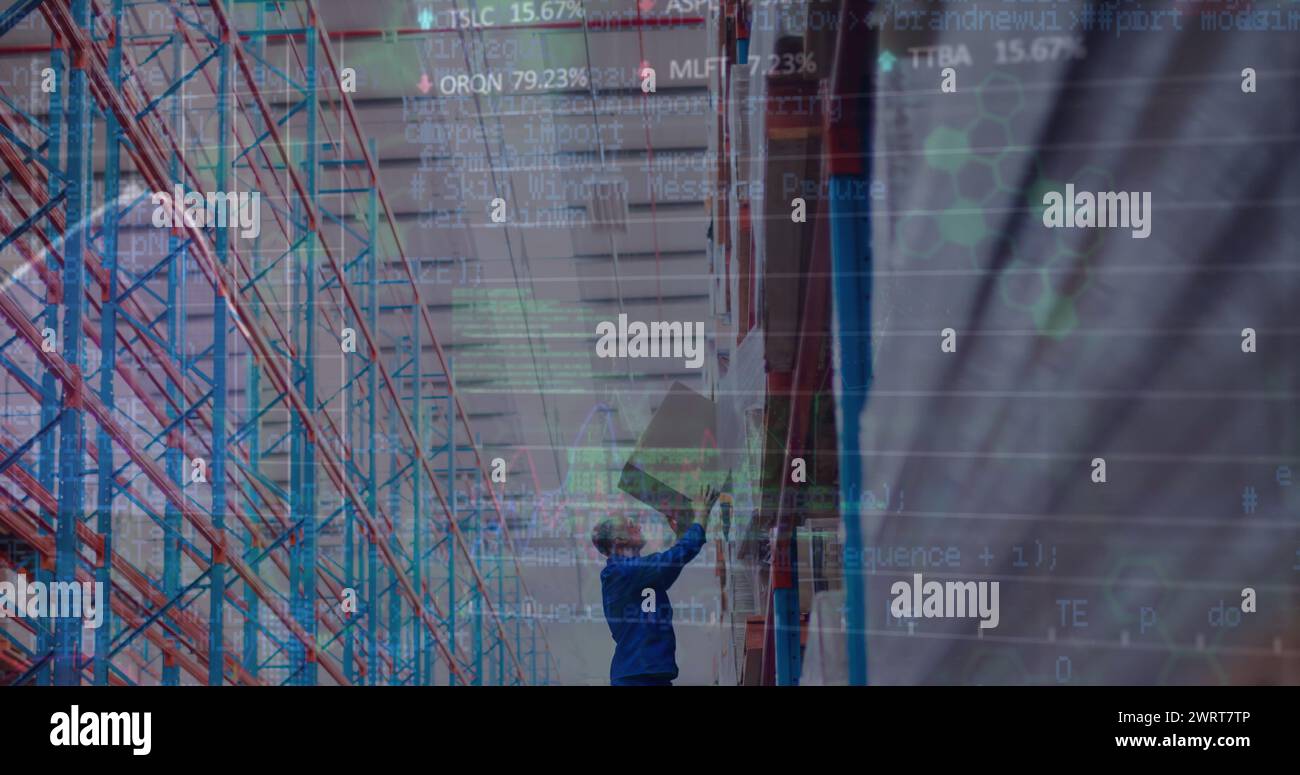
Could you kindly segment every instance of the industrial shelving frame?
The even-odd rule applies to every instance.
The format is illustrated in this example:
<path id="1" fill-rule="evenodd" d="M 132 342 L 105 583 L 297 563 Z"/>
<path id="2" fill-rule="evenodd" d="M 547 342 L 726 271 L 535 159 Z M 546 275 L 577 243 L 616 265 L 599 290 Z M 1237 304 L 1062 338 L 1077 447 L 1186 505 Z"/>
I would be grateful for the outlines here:
<path id="1" fill-rule="evenodd" d="M 97 581 L 105 587 L 111 612 L 88 646 L 77 618 L 17 620 L 30 638 L 0 629 L 6 657 L 22 670 L 16 683 L 285 683 L 549 683 L 553 658 L 539 621 L 519 614 L 527 592 L 499 497 L 492 483 L 379 178 L 376 148 L 363 132 L 329 36 L 312 2 L 127 3 L 122 0 L 19 0 L 0 15 L 0 38 L 38 12 L 53 35 L 47 61 L 57 84 L 43 117 L 0 92 L 0 160 L 3 164 L 3 244 L 23 259 L 0 293 L 0 316 L 14 333 L 0 337 L 2 378 L 40 409 L 26 429 L 0 416 L 0 523 L 11 563 L 41 582 Z M 177 185 L 189 192 L 257 191 L 270 201 L 271 222 L 250 249 L 222 230 L 180 222 L 168 234 L 166 252 L 146 268 L 120 265 L 120 241 L 128 220 L 140 217 L 153 192 Z M 122 515 L 151 522 L 162 535 L 162 570 L 155 578 L 115 547 Z M 216 143 L 207 145 L 178 129 L 200 112 L 216 122 Z M 153 94 L 139 74 L 170 59 L 170 86 Z M 267 475 L 268 463 L 287 449 L 291 475 L 287 493 Z M 343 376 L 336 391 L 317 390 L 335 346 Z M 175 29 L 161 36 L 143 23 L 142 7 L 167 14 Z M 210 342 L 195 343 L 194 311 L 211 314 Z M 293 298 L 277 299 L 271 273 L 283 273 Z M 272 40 L 286 49 L 286 67 L 266 61 Z M 267 417 L 288 414 L 287 431 L 271 434 Z M 320 541 L 326 529 L 342 532 L 337 552 Z M 282 86 L 287 99 L 269 100 L 267 82 Z M 102 168 L 92 146 L 104 143 Z"/>

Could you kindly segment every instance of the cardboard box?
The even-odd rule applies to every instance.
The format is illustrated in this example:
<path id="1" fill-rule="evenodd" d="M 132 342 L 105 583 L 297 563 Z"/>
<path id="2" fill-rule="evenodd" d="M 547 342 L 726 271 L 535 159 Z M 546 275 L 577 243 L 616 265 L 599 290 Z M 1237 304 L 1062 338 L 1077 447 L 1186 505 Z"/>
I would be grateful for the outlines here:
<path id="1" fill-rule="evenodd" d="M 702 486 L 711 484 L 719 493 L 725 485 L 729 474 L 718 448 L 717 438 L 716 407 L 714 402 L 676 381 L 671 387 L 640 438 L 635 450 L 625 465 L 619 484 L 620 489 L 665 515 L 672 527 L 676 512 L 690 509 Z"/>

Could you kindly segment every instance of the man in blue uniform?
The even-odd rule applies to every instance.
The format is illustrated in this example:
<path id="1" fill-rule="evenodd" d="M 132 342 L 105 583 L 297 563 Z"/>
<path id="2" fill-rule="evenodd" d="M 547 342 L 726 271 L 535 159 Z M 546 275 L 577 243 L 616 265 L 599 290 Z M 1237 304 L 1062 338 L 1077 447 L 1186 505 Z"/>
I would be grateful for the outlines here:
<path id="1" fill-rule="evenodd" d="M 672 623 L 673 611 L 666 591 L 676 581 L 682 570 L 700 551 L 705 541 L 705 530 L 709 512 L 717 496 L 717 491 L 706 487 L 694 505 L 695 512 L 679 515 L 675 525 L 679 538 L 676 544 L 664 552 L 641 556 L 645 541 L 635 520 L 626 517 L 604 520 L 592 532 L 593 545 L 608 559 L 601 575 L 604 614 L 616 644 L 610 675 L 612 685 L 669 685 L 679 675 L 675 657 L 675 637 Z"/>

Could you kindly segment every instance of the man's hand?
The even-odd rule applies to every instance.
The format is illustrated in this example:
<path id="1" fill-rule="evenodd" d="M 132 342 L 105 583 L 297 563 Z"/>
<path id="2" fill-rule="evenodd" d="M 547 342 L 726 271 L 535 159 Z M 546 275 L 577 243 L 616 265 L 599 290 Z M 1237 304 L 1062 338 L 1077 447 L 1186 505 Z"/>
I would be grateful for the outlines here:
<path id="1" fill-rule="evenodd" d="M 719 491 L 710 484 L 701 485 L 697 498 L 693 501 L 692 506 L 694 513 L 694 520 L 707 530 L 707 523 L 713 506 L 719 495 Z"/>
<path id="2" fill-rule="evenodd" d="M 719 491 L 708 484 L 701 486 L 689 509 L 681 509 L 674 512 L 672 524 L 677 538 L 681 539 L 693 524 L 698 523 L 707 530 L 707 523 L 711 510 L 719 495 Z"/>

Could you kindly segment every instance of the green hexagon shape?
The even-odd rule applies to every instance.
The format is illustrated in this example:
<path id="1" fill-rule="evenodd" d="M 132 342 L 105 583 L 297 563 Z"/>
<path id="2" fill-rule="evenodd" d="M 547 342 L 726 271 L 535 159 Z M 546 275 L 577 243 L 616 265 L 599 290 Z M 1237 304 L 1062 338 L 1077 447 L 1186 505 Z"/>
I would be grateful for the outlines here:
<path id="1" fill-rule="evenodd" d="M 1017 78 L 1008 74 L 996 71 L 991 73 L 976 88 L 976 95 L 979 108 L 982 114 L 1005 119 L 1013 116 L 1024 107 L 1025 100 L 1021 83 Z"/>
<path id="2" fill-rule="evenodd" d="M 988 234 L 980 206 L 970 199 L 958 199 L 952 206 L 940 214 L 940 232 L 946 241 L 972 248 Z"/>
<path id="3" fill-rule="evenodd" d="M 970 159 L 970 145 L 966 132 L 948 127 L 938 127 L 932 131 L 925 141 L 924 150 L 926 160 L 933 167 L 950 172 L 957 172 Z"/>
<path id="4" fill-rule="evenodd" d="M 1041 223 L 1043 215 L 1047 208 L 1043 200 L 1048 192 L 1058 192 L 1063 198 L 1066 184 L 1039 176 L 1028 188 L 1026 192 L 1026 203 L 1034 218 Z"/>
<path id="5" fill-rule="evenodd" d="M 1033 319 L 1039 331 L 1044 334 L 1058 340 L 1062 339 L 1069 335 L 1078 325 L 1077 313 L 1073 299 L 1047 289 L 1038 299 L 1032 310 Z"/>

